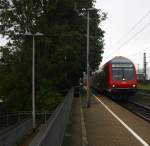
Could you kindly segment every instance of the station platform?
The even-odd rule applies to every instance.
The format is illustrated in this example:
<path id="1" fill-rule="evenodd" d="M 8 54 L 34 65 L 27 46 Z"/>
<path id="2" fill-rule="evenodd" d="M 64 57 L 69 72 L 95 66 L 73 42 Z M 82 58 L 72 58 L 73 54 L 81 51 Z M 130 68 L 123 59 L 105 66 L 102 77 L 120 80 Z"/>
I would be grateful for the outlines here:
<path id="1" fill-rule="evenodd" d="M 118 105 L 113 101 L 107 98 L 95 97 L 91 96 L 93 97 L 90 97 L 90 108 L 87 108 L 86 105 L 85 101 L 80 99 L 81 98 L 74 98 L 72 110 L 69 123 L 67 129 L 62 146 L 150 146 L 150 124 L 132 113 L 122 107 Z"/>

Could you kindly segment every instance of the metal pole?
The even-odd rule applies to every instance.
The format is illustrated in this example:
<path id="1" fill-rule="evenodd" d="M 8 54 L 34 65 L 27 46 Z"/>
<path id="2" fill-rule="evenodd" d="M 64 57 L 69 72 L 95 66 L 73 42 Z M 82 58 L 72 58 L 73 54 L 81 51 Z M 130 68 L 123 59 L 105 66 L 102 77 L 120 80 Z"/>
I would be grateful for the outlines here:
<path id="1" fill-rule="evenodd" d="M 90 103 L 89 94 L 89 9 L 87 12 L 87 108 L 90 107 Z"/>
<path id="2" fill-rule="evenodd" d="M 33 131 L 35 128 L 35 37 L 33 34 L 33 45 L 32 60 L 32 113 L 33 127 Z"/>
<path id="3" fill-rule="evenodd" d="M 147 78 L 147 69 L 146 64 L 147 66 L 146 61 L 146 53 L 144 53 L 144 70 L 143 68 L 144 72 L 143 70 L 144 74 L 144 80 L 148 79 Z"/>
<path id="4" fill-rule="evenodd" d="M 35 36 L 42 36 L 45 34 L 38 32 L 34 34 L 30 33 L 32 32 L 27 32 L 23 35 L 28 36 L 32 36 L 33 38 L 33 43 L 32 58 L 32 122 L 33 130 L 35 130 L 36 121 L 35 112 Z"/>

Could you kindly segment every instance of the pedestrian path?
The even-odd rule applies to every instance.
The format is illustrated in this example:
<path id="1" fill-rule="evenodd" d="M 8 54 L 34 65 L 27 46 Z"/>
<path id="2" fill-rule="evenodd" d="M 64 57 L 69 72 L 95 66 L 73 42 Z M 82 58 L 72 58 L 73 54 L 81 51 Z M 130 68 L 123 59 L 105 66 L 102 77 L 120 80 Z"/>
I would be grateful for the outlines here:
<path id="1" fill-rule="evenodd" d="M 80 106 L 81 108 L 80 98 L 74 98 L 73 102 L 72 109 L 70 116 L 70 118 L 67 129 L 65 135 L 65 139 L 64 137 L 63 145 L 61 146 L 82 146 L 82 133 L 81 129 L 82 131 L 81 120 L 81 113 Z"/>

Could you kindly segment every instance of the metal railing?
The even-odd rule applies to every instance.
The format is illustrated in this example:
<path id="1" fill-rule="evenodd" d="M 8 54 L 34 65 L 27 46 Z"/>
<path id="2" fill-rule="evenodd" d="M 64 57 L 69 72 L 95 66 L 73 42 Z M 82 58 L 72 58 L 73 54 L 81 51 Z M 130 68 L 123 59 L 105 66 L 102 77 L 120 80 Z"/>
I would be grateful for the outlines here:
<path id="1" fill-rule="evenodd" d="M 12 146 L 17 144 L 20 143 L 25 136 L 32 132 L 33 126 L 32 128 L 32 123 L 31 112 L 20 112 L 16 113 L 10 113 L 4 116 L 1 116 L 0 119 L 2 120 L 3 118 L 3 122 L 1 120 L 0 138 L 0 146 Z M 53 113 L 49 112 L 44 112 L 42 113 L 38 112 L 37 114 L 36 112 L 37 125 L 43 124 L 46 123 L 46 122 L 51 115 Z"/>
<path id="2" fill-rule="evenodd" d="M 12 113 L 8 113 L 5 115 L 0 115 L 0 130 L 2 130 L 8 128 L 13 125 L 15 125 L 15 124 L 20 122 L 32 116 L 32 115 L 31 111 L 20 111 L 18 112 Z M 47 112 L 36 112 L 36 116 L 37 124 L 41 124 L 42 122 L 42 124 L 46 122 L 52 113 L 53 112 L 49 112 L 45 111 Z"/>
<path id="3" fill-rule="evenodd" d="M 33 140 L 30 145 L 31 146 L 60 146 L 62 144 L 64 133 L 65 135 L 65 130 L 68 122 L 71 109 L 72 105 L 74 89 L 71 89 L 70 91 L 65 98 L 63 103 L 59 106 L 58 107 L 54 112 L 50 118 L 48 119 L 47 123 L 43 125 L 43 126 L 39 132 Z"/>
<path id="4" fill-rule="evenodd" d="M 30 115 L 31 117 L 31 112 L 25 112 L 27 111 L 23 112 L 20 112 L 8 113 L 4 115 L 0 115 L 0 130 L 5 129 L 3 128 L 8 128 L 8 127 L 13 125 L 27 118 L 29 118 Z"/>
<path id="5" fill-rule="evenodd" d="M 32 127 L 32 119 L 26 119 L 26 120 L 18 125 L 14 125 L 10 131 L 10 129 L 6 131 L 7 130 L 3 130 L 0 134 L 0 146 L 12 146 L 20 142 L 24 136 L 28 134 L 30 131 L 31 133 Z"/>

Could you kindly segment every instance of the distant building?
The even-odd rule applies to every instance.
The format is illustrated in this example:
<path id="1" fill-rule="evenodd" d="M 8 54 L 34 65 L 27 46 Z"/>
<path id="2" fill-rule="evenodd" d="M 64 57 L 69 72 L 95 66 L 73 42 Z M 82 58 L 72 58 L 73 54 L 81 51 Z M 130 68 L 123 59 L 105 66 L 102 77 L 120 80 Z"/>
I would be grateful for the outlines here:
<path id="1" fill-rule="evenodd" d="M 141 72 L 139 72 L 135 75 L 137 75 L 137 80 L 145 80 L 145 74 Z"/>
<path id="2" fill-rule="evenodd" d="M 150 67 L 148 67 L 147 70 L 147 79 L 150 80 Z"/>

